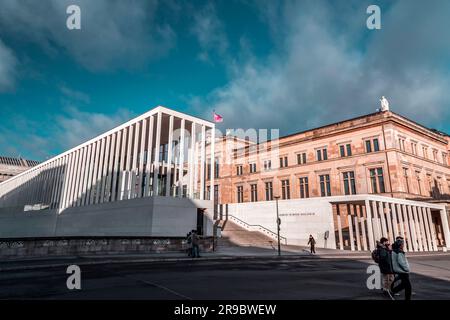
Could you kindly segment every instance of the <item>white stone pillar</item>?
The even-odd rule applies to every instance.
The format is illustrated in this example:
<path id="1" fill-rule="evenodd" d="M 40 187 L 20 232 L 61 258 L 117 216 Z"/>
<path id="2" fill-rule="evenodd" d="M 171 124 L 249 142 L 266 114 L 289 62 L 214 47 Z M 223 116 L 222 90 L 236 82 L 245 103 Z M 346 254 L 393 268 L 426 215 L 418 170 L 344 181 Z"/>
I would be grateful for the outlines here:
<path id="1" fill-rule="evenodd" d="M 134 126 L 135 127 L 134 132 L 134 136 L 133 153 L 130 170 L 131 177 L 130 182 L 130 188 L 129 199 L 133 199 L 137 197 L 136 186 L 138 171 L 139 161 L 138 157 L 140 136 L 140 122 L 136 122 Z"/>
<path id="2" fill-rule="evenodd" d="M 68 169 L 66 177 L 66 187 L 64 191 L 64 199 L 62 209 L 66 209 L 68 206 L 69 199 L 71 186 L 72 180 L 73 170 L 75 159 L 75 153 L 73 152 L 69 154 L 69 156 Z"/>
<path id="3" fill-rule="evenodd" d="M 185 153 L 184 155 L 185 147 L 185 119 L 181 119 L 181 125 L 180 140 L 180 144 L 179 149 L 180 147 L 179 172 L 179 179 L 178 183 L 179 193 L 179 197 L 183 197 L 183 185 L 184 171 Z"/>
<path id="4" fill-rule="evenodd" d="M 368 249 L 367 239 L 366 228 L 366 220 L 364 216 L 363 210 L 363 206 L 361 205 L 357 205 L 359 216 L 360 225 L 362 233 L 362 240 L 363 248 L 366 252 Z"/>
<path id="5" fill-rule="evenodd" d="M 405 241 L 405 251 L 413 251 L 412 247 L 411 246 L 411 233 L 410 235 L 408 220 L 406 210 L 404 206 L 405 205 L 399 204 L 398 207 L 398 215 L 401 220 L 401 227 L 403 231 L 402 235 L 405 240 L 407 239 L 407 241 Z"/>
<path id="6" fill-rule="evenodd" d="M 416 232 L 415 222 L 413 218 L 411 207 L 410 205 L 407 205 L 408 219 L 410 227 L 412 244 L 413 251 L 419 251 L 418 246 L 418 244 Z"/>
<path id="7" fill-rule="evenodd" d="M 141 128 L 142 128 L 141 132 L 140 154 L 139 158 L 138 177 L 139 177 L 138 182 L 138 192 L 137 197 L 140 198 L 143 196 L 145 188 L 144 183 L 145 168 L 144 167 L 145 153 L 146 145 L 146 141 L 148 133 L 147 126 L 147 119 L 143 119 L 141 124 Z"/>
<path id="8" fill-rule="evenodd" d="M 449 225 L 447 215 L 445 208 L 440 210 L 440 215 L 442 224 L 443 234 L 445 242 L 446 248 L 449 249 L 450 249 L 450 236 Z"/>
<path id="9" fill-rule="evenodd" d="M 428 245 L 426 237 L 426 234 L 424 226 L 424 222 L 422 218 L 421 207 L 416 207 L 415 211 L 418 217 L 419 225 L 419 229 L 421 234 L 421 238 L 420 236 L 422 242 L 421 245 L 424 251 L 429 251 Z"/>
<path id="10" fill-rule="evenodd" d="M 172 184 L 173 184 L 171 176 L 172 172 L 172 157 L 173 157 L 172 153 L 173 144 L 172 142 L 173 138 L 173 134 L 174 116 L 170 114 L 169 121 L 168 143 L 168 150 L 166 178 L 166 189 L 165 196 L 171 196 Z M 175 181 L 175 177 L 174 175 L 174 179 Z"/>
<path id="11" fill-rule="evenodd" d="M 427 233 L 427 237 L 429 249 L 430 251 L 434 251 L 435 249 L 433 245 L 433 237 L 431 229 L 431 222 L 428 216 L 427 209 L 428 208 L 422 207 L 422 210 L 424 218 L 425 224 L 425 228 Z"/>
<path id="12" fill-rule="evenodd" d="M 88 148 L 83 146 L 82 151 L 81 166 L 79 172 L 78 171 L 79 179 L 79 183 L 76 194 L 76 201 L 75 206 L 79 206 L 82 204 L 83 194 L 83 190 L 85 181 L 86 161 L 87 156 L 88 152 Z"/>
<path id="13" fill-rule="evenodd" d="M 338 229 L 339 244 L 339 248 L 340 250 L 344 250 L 343 238 L 342 231 L 342 225 L 340 211 L 340 205 L 338 204 L 336 204 L 337 219 Z"/>
<path id="14" fill-rule="evenodd" d="M 389 237 L 388 238 L 390 241 L 390 243 L 393 243 L 395 239 L 394 231 L 393 227 L 392 216 L 391 212 L 390 203 L 386 202 L 385 204 L 386 212 L 387 225 Z"/>
<path id="15" fill-rule="evenodd" d="M 108 202 L 112 201 L 111 194 L 112 196 L 112 189 L 111 191 L 114 168 L 114 161 L 116 153 L 116 146 L 117 132 L 116 132 L 112 134 L 111 133 L 110 139 L 109 158 L 106 175 L 105 191 L 103 199 L 104 202 Z"/>
<path id="16" fill-rule="evenodd" d="M 102 166 L 104 158 L 105 139 L 102 139 L 98 142 L 100 142 L 99 157 L 98 155 L 97 161 L 95 166 L 96 166 L 95 170 L 93 170 L 97 173 L 94 175 L 93 190 L 95 190 L 95 194 L 93 194 L 92 200 L 92 204 L 94 204 L 98 203 L 100 191 L 101 184 Z"/>
<path id="17" fill-rule="evenodd" d="M 372 201 L 372 207 L 375 230 L 375 234 L 376 240 L 380 241 L 378 240 L 381 238 L 382 234 L 381 225 L 381 221 L 379 217 L 379 213 L 377 213 L 377 201 Z"/>
<path id="18" fill-rule="evenodd" d="M 420 226 L 420 222 L 418 218 L 416 206 L 411 206 L 411 208 L 414 220 L 415 225 L 416 239 L 417 237 L 418 247 L 419 251 L 423 251 L 422 235 L 421 233 Z"/>
<path id="19" fill-rule="evenodd" d="M 121 172 L 121 168 L 119 167 L 119 163 L 121 155 L 121 151 L 122 135 L 123 130 L 120 130 L 120 131 L 116 133 L 115 154 L 113 167 L 112 172 L 112 177 L 111 198 L 110 202 L 112 202 L 116 201 L 121 199 L 120 198 L 116 191 L 117 189 L 118 180 L 118 176 Z M 119 192 L 120 194 L 120 188 L 119 190 L 118 194 Z"/>
<path id="20" fill-rule="evenodd" d="M 105 138 L 106 140 L 106 145 L 103 158 L 103 164 L 101 176 L 100 180 L 101 182 L 100 190 L 99 195 L 99 203 L 104 203 L 105 197 L 107 193 L 106 191 L 107 181 L 108 172 L 109 158 L 111 155 L 110 149 L 111 145 L 111 135 L 109 135 Z"/>
<path id="21" fill-rule="evenodd" d="M 154 185 L 153 183 L 152 166 L 153 160 L 152 162 L 153 142 L 154 122 L 154 118 L 152 115 L 149 119 L 149 135 L 147 149 L 147 155 L 146 174 L 147 176 L 145 196 L 151 196 L 152 194 L 152 189 Z"/>
<path id="22" fill-rule="evenodd" d="M 380 217 L 381 223 L 382 233 L 382 237 L 385 237 L 389 239 L 388 231 L 386 225 L 386 216 L 383 205 L 383 202 L 378 202 L 378 212 Z"/>
<path id="23" fill-rule="evenodd" d="M 354 240 L 353 229 L 352 222 L 352 218 L 349 212 L 348 213 L 347 217 L 349 229 L 349 239 L 350 243 L 351 251 L 355 251 Z"/>
<path id="24" fill-rule="evenodd" d="M 156 139 L 156 143 L 154 159 L 154 183 L 153 182 L 154 195 L 158 196 L 160 192 L 159 187 L 159 177 L 158 177 L 160 169 L 159 155 L 160 151 L 161 130 L 162 114 L 161 112 L 158 112 L 157 119 Z"/>
<path id="25" fill-rule="evenodd" d="M 88 147 L 88 156 L 86 166 L 87 170 L 86 171 L 86 180 L 84 183 L 83 196 L 83 200 L 81 203 L 82 207 L 83 206 L 89 203 L 89 196 L 91 189 L 91 187 L 92 173 L 94 169 L 95 147 L 95 143 L 91 143 Z"/>
<path id="26" fill-rule="evenodd" d="M 196 155 L 195 151 L 196 143 L 196 127 L 195 122 L 193 122 L 191 128 L 191 145 L 189 157 L 189 162 L 188 167 L 189 173 L 189 182 L 188 195 L 190 198 L 194 198 L 194 166 L 196 165 L 195 161 Z"/>
<path id="27" fill-rule="evenodd" d="M 215 186 L 215 136 L 215 127 L 211 127 L 210 144 L 210 159 L 211 163 L 210 174 L 210 199 L 208 200 L 213 200 L 214 202 Z M 217 204 L 215 202 L 214 204 L 214 209 Z"/>
<path id="28" fill-rule="evenodd" d="M 124 174 L 124 184 L 123 182 L 124 188 L 124 199 L 130 199 L 131 189 L 131 177 L 132 163 L 133 149 L 132 151 L 133 144 L 134 126 L 130 125 L 128 129 L 128 136 L 126 148 L 126 158 Z"/>
<path id="29" fill-rule="evenodd" d="M 424 242 L 425 240 L 426 244 L 426 249 L 427 251 L 431 251 L 433 250 L 431 242 L 431 236 L 429 232 L 428 224 L 426 214 L 425 208 L 423 207 L 418 207 L 418 213 L 421 219 L 421 224 L 423 228 L 423 232 L 425 236 Z"/>
<path id="30" fill-rule="evenodd" d="M 89 200 L 88 204 L 94 204 L 95 200 L 96 191 L 97 185 L 97 176 L 99 159 L 100 159 L 101 142 L 100 140 L 96 142 L 95 150 L 96 149 L 94 161 L 92 177 L 91 184 L 91 191 L 89 196 Z"/>
<path id="31" fill-rule="evenodd" d="M 435 226 L 432 219 L 431 210 L 430 208 L 426 208 L 427 212 L 428 219 L 430 223 L 430 227 L 431 231 L 433 248 L 434 251 L 438 251 L 437 242 L 437 237 L 435 229 Z"/>
<path id="32" fill-rule="evenodd" d="M 206 130 L 205 125 L 202 125 L 201 130 L 201 141 L 200 150 L 201 154 L 200 173 L 200 199 L 203 200 L 205 199 L 205 175 L 206 149 L 205 147 L 206 143 Z"/>
<path id="33" fill-rule="evenodd" d="M 375 247 L 374 230 L 372 224 L 372 218 L 370 202 L 369 200 L 365 200 L 366 216 L 368 237 L 369 241 L 369 247 L 370 251 L 372 251 L 376 248 Z"/>
<path id="34" fill-rule="evenodd" d="M 355 230 L 356 234 L 357 250 L 360 251 L 362 250 L 361 245 L 360 238 L 359 223 L 357 215 L 356 217 L 355 215 L 354 220 Z"/>
<path id="35" fill-rule="evenodd" d="M 120 157 L 120 161 L 118 177 L 118 194 L 117 196 L 118 200 L 123 200 L 125 199 L 125 195 L 126 173 L 126 169 L 127 171 L 126 162 L 127 154 L 127 146 L 130 142 L 128 139 L 128 132 L 130 129 L 130 127 L 127 127 L 123 129 L 122 134 L 122 139 Z"/>
<path id="36" fill-rule="evenodd" d="M 395 203 L 391 203 L 390 208 L 391 206 L 391 215 L 393 226 L 393 239 L 391 243 L 393 243 L 394 240 L 395 242 L 395 238 L 400 235 L 399 230 L 399 224 L 397 216 L 396 204 Z"/>

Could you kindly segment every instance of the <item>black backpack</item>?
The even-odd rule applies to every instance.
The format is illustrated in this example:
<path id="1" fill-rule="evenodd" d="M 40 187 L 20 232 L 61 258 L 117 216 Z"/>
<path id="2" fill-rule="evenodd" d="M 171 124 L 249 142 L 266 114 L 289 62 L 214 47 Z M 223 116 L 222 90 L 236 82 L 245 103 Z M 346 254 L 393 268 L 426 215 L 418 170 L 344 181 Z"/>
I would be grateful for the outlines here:
<path id="1" fill-rule="evenodd" d="M 373 262 L 379 263 L 379 253 L 380 253 L 378 248 L 377 248 L 373 250 L 371 254 L 372 258 L 375 261 Z"/>

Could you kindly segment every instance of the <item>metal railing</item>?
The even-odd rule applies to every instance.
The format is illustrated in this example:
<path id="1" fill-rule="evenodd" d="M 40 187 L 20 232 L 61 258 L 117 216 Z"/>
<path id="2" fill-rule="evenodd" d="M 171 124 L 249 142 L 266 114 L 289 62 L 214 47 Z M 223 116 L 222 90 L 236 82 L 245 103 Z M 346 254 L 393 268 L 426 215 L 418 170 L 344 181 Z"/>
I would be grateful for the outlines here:
<path id="1" fill-rule="evenodd" d="M 272 231 L 265 227 L 261 225 L 253 225 L 246 222 L 232 215 L 228 214 L 227 213 L 226 217 L 236 223 L 242 226 L 246 229 L 250 231 L 258 231 L 263 233 L 267 235 L 271 238 L 275 240 L 278 238 L 277 233 Z M 285 243 L 283 244 L 287 245 L 287 238 L 280 235 L 280 242 Z"/>

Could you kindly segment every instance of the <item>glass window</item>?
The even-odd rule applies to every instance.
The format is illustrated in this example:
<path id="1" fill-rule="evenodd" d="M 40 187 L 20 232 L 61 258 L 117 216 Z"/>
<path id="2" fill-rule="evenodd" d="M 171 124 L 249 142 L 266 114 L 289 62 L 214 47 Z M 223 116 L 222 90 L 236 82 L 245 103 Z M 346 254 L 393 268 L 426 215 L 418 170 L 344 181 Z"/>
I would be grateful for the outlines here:
<path id="1" fill-rule="evenodd" d="M 251 184 L 251 201 L 254 202 L 258 201 L 257 198 L 257 184 Z"/>
<path id="2" fill-rule="evenodd" d="M 308 177 L 301 177 L 303 178 L 299 178 L 300 184 L 300 198 L 309 198 L 309 190 L 308 181 Z"/>
<path id="3" fill-rule="evenodd" d="M 288 179 L 280 181 L 282 182 L 282 199 L 290 199 L 290 188 L 289 181 Z"/>
<path id="4" fill-rule="evenodd" d="M 266 201 L 270 201 L 273 200 L 273 187 L 272 182 L 265 182 L 266 199 Z"/>
<path id="5" fill-rule="evenodd" d="M 319 176 L 320 182 L 321 196 L 323 197 L 327 196 L 331 196 L 331 188 L 330 181 L 330 177 L 327 173 L 327 175 L 321 175 Z"/>
<path id="6" fill-rule="evenodd" d="M 348 172 L 344 172 L 343 175 L 344 187 L 344 191 L 345 195 L 356 194 L 356 186 L 354 172 L 352 171 Z"/>
<path id="7" fill-rule="evenodd" d="M 368 153 L 372 152 L 371 143 L 371 141 L 370 140 L 366 140 L 365 142 L 366 148 L 366 152 Z"/>

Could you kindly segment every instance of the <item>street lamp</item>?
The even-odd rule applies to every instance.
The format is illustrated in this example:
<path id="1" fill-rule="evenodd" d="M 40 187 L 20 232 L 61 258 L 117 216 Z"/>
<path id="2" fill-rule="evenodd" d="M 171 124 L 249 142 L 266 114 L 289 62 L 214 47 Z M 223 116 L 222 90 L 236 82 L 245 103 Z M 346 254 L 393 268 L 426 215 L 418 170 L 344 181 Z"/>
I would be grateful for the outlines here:
<path id="1" fill-rule="evenodd" d="M 277 230 L 278 248 L 278 256 L 281 256 L 280 238 L 280 227 L 281 221 L 279 217 L 278 203 L 278 199 L 281 197 L 277 195 L 278 196 L 274 196 L 274 197 L 276 201 L 276 205 L 277 221 L 276 219 L 277 225 Z"/>

